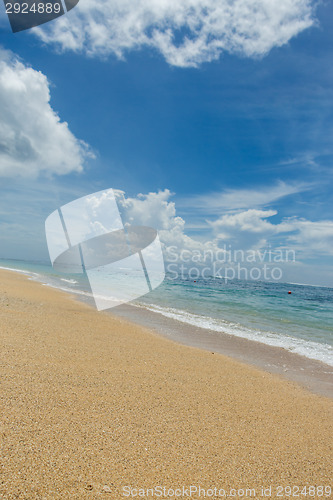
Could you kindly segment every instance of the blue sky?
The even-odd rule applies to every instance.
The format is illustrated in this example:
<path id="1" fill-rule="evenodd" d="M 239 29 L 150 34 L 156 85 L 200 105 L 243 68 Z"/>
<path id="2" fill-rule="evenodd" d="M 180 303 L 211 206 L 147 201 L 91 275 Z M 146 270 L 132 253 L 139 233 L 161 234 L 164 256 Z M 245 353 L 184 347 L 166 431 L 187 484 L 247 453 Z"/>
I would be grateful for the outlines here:
<path id="1" fill-rule="evenodd" d="M 329 2 L 272 1 L 265 24 L 254 16 L 247 27 L 247 9 L 255 3 L 251 0 L 240 0 L 241 12 L 231 28 L 215 22 L 214 3 L 209 0 L 192 0 L 194 12 L 177 11 L 165 14 L 162 0 L 153 2 L 155 10 L 150 12 L 141 0 L 142 13 L 151 15 L 152 22 L 140 30 L 138 20 L 129 31 L 127 20 L 132 10 L 122 12 L 117 22 L 123 31 L 114 35 L 113 12 L 115 0 L 99 0 L 94 10 L 106 9 L 106 17 L 90 26 L 84 21 L 91 0 L 81 0 L 80 4 L 67 15 L 35 30 L 12 34 L 2 8 L 0 20 L 0 57 L 2 77 L 0 104 L 0 258 L 48 259 L 43 226 L 46 216 L 60 205 L 79 196 L 110 187 L 121 190 L 132 205 L 141 198 L 140 217 L 164 232 L 166 244 L 194 245 L 198 242 L 221 241 L 245 248 L 248 240 L 256 249 L 268 246 L 296 248 L 299 264 L 286 272 L 285 279 L 317 284 L 333 285 L 332 258 L 333 250 L 332 178 L 333 98 L 332 35 L 333 5 Z M 202 19 L 199 5 L 211 9 L 214 21 Z M 164 23 L 174 32 L 170 39 Z M 280 23 L 279 17 L 282 7 L 286 13 Z M 138 7 L 137 20 L 143 15 Z M 154 218 L 151 212 L 153 198 Z"/>

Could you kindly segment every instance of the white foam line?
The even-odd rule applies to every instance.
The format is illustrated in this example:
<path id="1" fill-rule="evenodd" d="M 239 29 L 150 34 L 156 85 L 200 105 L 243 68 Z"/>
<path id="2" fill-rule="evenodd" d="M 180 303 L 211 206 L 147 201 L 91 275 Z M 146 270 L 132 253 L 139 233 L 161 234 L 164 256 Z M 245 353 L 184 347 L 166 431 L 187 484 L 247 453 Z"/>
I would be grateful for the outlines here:
<path id="1" fill-rule="evenodd" d="M 131 305 L 143 308 L 170 318 L 195 326 L 228 334 L 269 345 L 279 347 L 308 358 L 320 361 L 330 366 L 333 366 L 333 347 L 329 345 L 282 335 L 274 332 L 250 330 L 243 326 L 238 324 L 199 315 L 185 311 L 172 308 L 165 308 L 155 305 L 147 305 L 136 302 Z M 59 289 L 68 293 L 86 296 L 92 298 L 93 296 L 90 292 L 86 292 L 58 286 L 49 283 L 44 279 L 43 284 L 52 288 Z M 0 266 L 0 269 L 9 270 L 33 277 L 43 278 L 43 276 L 37 273 Z"/>
<path id="2" fill-rule="evenodd" d="M 152 305 L 145 305 L 136 303 L 139 307 L 147 309 L 187 324 L 228 334 L 269 345 L 279 347 L 306 357 L 312 359 L 320 361 L 330 366 L 333 366 L 333 347 L 329 345 L 282 335 L 274 332 L 256 330 L 251 330 L 238 324 L 220 320 L 215 320 L 212 318 L 190 313 L 186 311 Z"/>
<path id="3" fill-rule="evenodd" d="M 0 269 L 7 270 L 28 276 L 33 277 L 31 278 L 37 277 L 41 277 L 41 275 L 37 273 L 31 271 L 25 270 L 23 270 L 12 268 L 1 266 L 0 265 Z"/>

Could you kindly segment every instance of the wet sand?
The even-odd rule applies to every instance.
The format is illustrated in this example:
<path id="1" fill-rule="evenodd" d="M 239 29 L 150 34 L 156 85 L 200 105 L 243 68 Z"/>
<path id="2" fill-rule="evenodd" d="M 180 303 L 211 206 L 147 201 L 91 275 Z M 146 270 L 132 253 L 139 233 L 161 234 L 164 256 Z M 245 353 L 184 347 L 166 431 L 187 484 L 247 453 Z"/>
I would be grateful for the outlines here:
<path id="1" fill-rule="evenodd" d="M 123 317 L 154 330 L 164 337 L 182 344 L 226 355 L 238 360 L 257 367 L 273 374 L 277 374 L 289 380 L 296 382 L 314 393 L 333 398 L 333 367 L 321 362 L 291 352 L 285 349 L 250 340 L 225 333 L 193 326 L 164 316 L 144 308 L 126 304 L 110 310 L 112 314 Z"/>
<path id="2" fill-rule="evenodd" d="M 106 313 L 98 313 L 87 305 L 79 303 L 62 292 L 54 290 L 14 273 L 0 271 L 1 411 L 0 432 L 1 440 L 0 499 L 64 499 L 125 498 L 126 488 L 153 488 L 158 485 L 168 488 L 196 487 L 224 489 L 228 494 L 230 489 L 255 488 L 257 498 L 263 498 L 260 489 L 272 487 L 270 498 L 277 498 L 277 486 L 328 486 L 332 477 L 333 421 L 333 403 L 331 399 L 311 393 L 295 383 L 222 355 L 178 344 L 134 323 Z M 200 498 L 197 492 L 190 498 Z M 318 498 L 309 494 L 305 498 Z"/>

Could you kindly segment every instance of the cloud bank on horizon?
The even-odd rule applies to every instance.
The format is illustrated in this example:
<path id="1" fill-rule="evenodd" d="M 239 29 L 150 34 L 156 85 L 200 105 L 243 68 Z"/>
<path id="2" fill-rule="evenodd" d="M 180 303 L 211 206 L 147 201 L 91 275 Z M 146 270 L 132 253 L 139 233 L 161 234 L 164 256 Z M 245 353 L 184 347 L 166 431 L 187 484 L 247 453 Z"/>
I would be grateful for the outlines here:
<path id="1" fill-rule="evenodd" d="M 119 58 L 123 58 L 127 52 L 147 47 L 159 52 L 170 65 L 181 67 L 196 67 L 202 63 L 216 60 L 224 52 L 247 57 L 260 57 L 266 55 L 272 48 L 281 46 L 300 33 L 315 24 L 315 2 L 311 0 L 146 0 L 83 0 L 69 14 L 32 31 L 45 43 L 54 44 L 62 50 L 70 50 L 84 53 L 90 56 L 107 56 L 112 54 Z"/>
<path id="2" fill-rule="evenodd" d="M 241 201 L 236 209 L 236 201 L 229 213 L 225 207 L 225 212 L 211 220 L 206 220 L 207 228 L 211 230 L 209 240 L 186 235 L 186 221 L 176 213 L 176 205 L 171 199 L 173 193 L 166 189 L 158 192 L 151 192 L 147 194 L 140 194 L 136 197 L 127 197 L 123 191 L 115 190 L 116 197 L 122 213 L 123 220 L 129 224 L 151 226 L 158 230 L 161 241 L 165 248 L 173 246 L 179 254 L 182 250 L 203 252 L 207 250 L 216 251 L 225 244 L 231 244 L 234 249 L 261 249 L 271 245 L 273 249 L 280 249 L 288 246 L 296 251 L 301 259 L 321 256 L 333 256 L 333 220 L 310 221 L 304 218 L 294 216 L 285 218 L 279 222 L 271 222 L 270 219 L 278 214 L 277 210 L 270 208 L 250 208 L 244 209 L 241 200 L 242 190 L 234 191 L 235 199 Z M 264 205 L 271 204 L 277 199 L 276 194 L 278 187 L 274 186 L 261 187 L 263 192 L 271 193 L 271 200 L 266 196 Z M 289 195 L 289 191 L 298 192 L 304 189 L 301 185 L 298 187 L 285 185 L 285 194 L 281 191 L 279 198 Z M 253 189 L 253 196 L 259 190 Z M 195 204 L 191 209 L 195 212 Z M 223 199 L 223 191 L 220 198 Z M 264 204 L 259 202 L 257 206 Z"/>
<path id="3" fill-rule="evenodd" d="M 93 155 L 88 145 L 74 136 L 66 122 L 62 122 L 57 114 L 50 105 L 50 83 L 44 74 L 26 65 L 10 52 L 0 48 L 0 107 L 1 111 L 0 124 L 0 177 L 38 177 L 41 173 L 63 175 L 73 172 L 82 172 L 85 160 Z"/>

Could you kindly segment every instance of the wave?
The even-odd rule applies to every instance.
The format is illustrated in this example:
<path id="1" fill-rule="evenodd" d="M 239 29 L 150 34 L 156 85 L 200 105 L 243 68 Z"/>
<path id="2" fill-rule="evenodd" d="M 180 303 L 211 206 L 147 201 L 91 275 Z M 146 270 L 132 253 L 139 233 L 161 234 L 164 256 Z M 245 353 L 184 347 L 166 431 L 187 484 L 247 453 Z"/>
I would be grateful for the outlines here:
<path id="1" fill-rule="evenodd" d="M 191 313 L 187 311 L 175 308 L 137 302 L 132 302 L 131 305 L 149 310 L 175 320 L 205 329 L 225 333 L 250 340 L 273 346 L 279 347 L 308 358 L 320 361 L 330 366 L 333 366 L 333 347 L 328 344 L 301 339 L 284 334 L 280 334 L 276 332 L 248 328 L 240 324 L 199 314 Z M 87 299 L 93 300 L 93 295 L 90 291 L 85 291 L 69 286 L 78 284 L 77 280 L 57 277 L 58 283 L 50 276 L 46 274 L 40 274 L 29 270 L 0 266 L 0 269 L 12 271 L 29 276 L 29 278 L 40 282 L 47 286 L 58 289 L 68 293 L 85 297 Z M 64 283 L 63 287 L 60 282 Z M 68 287 L 64 284 L 68 283 Z"/>
<path id="2" fill-rule="evenodd" d="M 68 279 L 60 278 L 61 281 L 66 282 L 72 284 L 78 284 L 78 281 L 77 281 L 73 279 Z"/>
<path id="3" fill-rule="evenodd" d="M 302 283 L 290 282 L 286 282 L 286 284 L 291 285 L 293 285 L 305 287 L 311 287 L 320 288 L 333 289 L 331 286 L 326 285 L 310 284 Z"/>
<path id="4" fill-rule="evenodd" d="M 0 266 L 0 270 L 1 269 L 10 271 L 15 272 L 26 275 L 32 275 L 37 274 L 27 270 L 22 270 L 14 268 L 7 267 L 3 266 Z"/>
<path id="5" fill-rule="evenodd" d="M 170 307 L 165 307 L 149 304 L 135 303 L 136 306 L 147 309 L 153 312 L 158 313 L 166 317 L 188 324 L 205 329 L 220 332 L 277 347 L 283 348 L 289 351 L 314 360 L 320 361 L 330 366 L 333 366 L 333 347 L 328 344 L 324 344 L 280 334 L 275 332 L 249 329 L 239 324 L 220 319 L 213 318 Z"/>
<path id="6" fill-rule="evenodd" d="M 30 276 L 30 278 L 37 279 L 42 277 L 41 275 L 35 272 L 31 271 L 13 268 L 2 266 L 0 266 L 0 269 L 9 271 L 14 272 L 28 276 Z"/>

